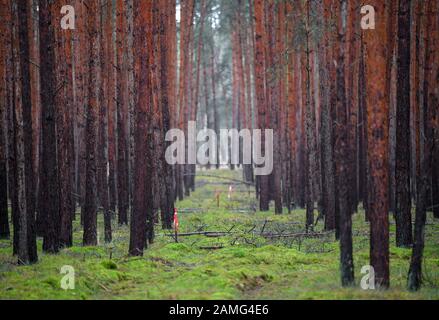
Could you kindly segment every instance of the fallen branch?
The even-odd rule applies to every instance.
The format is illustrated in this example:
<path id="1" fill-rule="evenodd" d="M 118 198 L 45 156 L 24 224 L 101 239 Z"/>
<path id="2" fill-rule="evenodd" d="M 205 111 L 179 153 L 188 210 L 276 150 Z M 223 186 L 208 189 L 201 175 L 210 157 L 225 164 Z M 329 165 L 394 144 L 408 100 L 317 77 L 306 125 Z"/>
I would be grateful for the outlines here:
<path id="1" fill-rule="evenodd" d="M 180 237 L 198 236 L 215 237 L 220 237 L 232 234 L 232 232 L 228 232 L 210 231 L 200 231 L 198 232 L 180 233 L 177 235 Z M 174 237 L 174 234 L 166 234 L 169 236 Z"/>
<path id="2" fill-rule="evenodd" d="M 263 237 L 272 239 L 277 238 L 318 238 L 322 237 L 327 236 L 333 233 L 334 232 L 327 232 L 323 233 L 296 233 L 276 234 L 261 234 Z"/>
<path id="3" fill-rule="evenodd" d="M 223 246 L 202 246 L 204 247 L 199 247 L 199 249 L 206 250 L 217 250 L 222 249 L 225 247 Z"/>

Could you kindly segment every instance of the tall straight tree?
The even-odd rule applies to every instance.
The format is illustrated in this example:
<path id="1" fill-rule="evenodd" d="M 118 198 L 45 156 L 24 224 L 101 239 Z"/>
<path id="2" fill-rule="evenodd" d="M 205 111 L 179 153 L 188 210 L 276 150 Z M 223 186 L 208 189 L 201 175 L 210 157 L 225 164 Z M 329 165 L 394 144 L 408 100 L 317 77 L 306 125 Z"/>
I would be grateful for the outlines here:
<path id="1" fill-rule="evenodd" d="M 253 128 L 252 119 L 252 107 L 253 103 L 252 78 L 254 64 L 253 63 L 253 56 L 254 58 L 252 43 L 253 33 L 249 24 L 252 26 L 252 22 L 245 22 L 243 27 L 244 31 L 242 36 L 245 64 L 245 81 L 247 101 L 246 102 L 246 116 L 244 120 L 244 128 L 249 129 Z M 244 165 L 243 171 L 245 181 L 254 183 L 253 165 Z M 213 102 L 215 132 L 219 132 L 216 99 L 215 89 L 213 85 L 213 94 L 212 98 Z M 212 77 L 212 83 L 214 83 L 215 62 L 214 59 L 211 63 Z M 252 20 L 252 13 L 250 13 L 250 20 Z M 218 147 L 217 155 L 219 155 L 219 145 Z M 212 49 L 212 57 L 214 53 L 214 49 Z M 216 168 L 219 169 L 219 161 Z M 245 8 L 245 1 L 244 6 Z"/>
<path id="2" fill-rule="evenodd" d="M 211 40 L 210 45 L 210 49 L 211 53 L 210 60 L 210 73 L 211 77 L 212 97 L 212 104 L 213 114 L 214 130 L 218 135 L 219 131 L 219 123 L 220 121 L 218 111 L 216 87 L 217 83 L 216 70 L 216 66 L 215 49 L 212 41 Z M 220 155 L 220 147 L 218 143 L 217 145 L 217 149 L 216 151 L 217 159 L 219 159 Z M 220 161 L 217 161 L 216 169 L 220 169 Z"/>
<path id="3" fill-rule="evenodd" d="M 7 102 L 6 106 L 7 142 L 7 162 L 8 188 L 9 198 L 11 201 L 11 218 L 13 225 L 13 254 L 18 255 L 19 230 L 18 211 L 19 213 L 16 184 L 17 170 L 15 141 L 15 94 L 14 96 L 15 80 L 14 57 L 13 42 L 14 38 L 13 35 L 15 23 L 12 11 L 12 2 L 8 0 L 5 3 L 2 17 L 5 24 L 8 27 L 5 34 L 2 34 L 4 40 L 3 44 L 7 53 L 5 63 L 6 71 L 5 75 L 6 91 L 6 96 Z"/>
<path id="4" fill-rule="evenodd" d="M 162 117 L 163 133 L 163 137 L 171 128 L 171 122 L 170 103 L 175 99 L 171 98 L 175 91 L 173 87 L 172 77 L 168 77 L 174 73 L 170 73 L 175 66 L 171 61 L 168 51 L 173 48 L 171 32 L 169 21 L 171 18 L 175 20 L 174 10 L 175 6 L 175 0 L 167 0 L 160 3 L 159 11 L 160 15 L 160 85 L 161 89 L 160 94 L 160 101 Z M 172 168 L 165 160 L 165 153 L 163 150 L 161 159 L 163 167 L 164 183 L 160 186 L 161 190 L 161 202 L 162 224 L 165 229 L 171 229 L 174 210 L 174 194 L 172 177 Z M 165 142 L 165 148 L 169 146 L 169 142 Z"/>
<path id="5" fill-rule="evenodd" d="M 363 30 L 364 37 L 366 90 L 366 99 L 368 134 L 368 160 L 370 180 L 368 197 L 369 201 L 368 205 L 370 224 L 370 264 L 374 267 L 375 273 L 376 286 L 380 288 L 387 288 L 389 284 L 389 169 L 389 106 L 388 69 L 390 47 L 388 39 L 389 35 L 388 3 L 380 0 L 373 0 L 369 2 L 374 8 L 376 13 L 376 28 L 372 30 Z"/>
<path id="6" fill-rule="evenodd" d="M 396 170 L 395 174 L 396 180 L 396 210 L 395 214 L 396 222 L 396 245 L 400 247 L 409 247 L 412 243 L 411 201 L 410 182 L 410 81 L 410 63 L 411 53 L 410 38 L 411 16 L 411 4 L 409 0 L 399 0 L 398 21 L 398 48 L 397 52 L 398 56 L 397 65 L 398 70 L 397 75 L 397 102 L 396 119 L 397 123 L 396 132 Z"/>
<path id="7" fill-rule="evenodd" d="M 266 65 L 265 50 L 266 32 L 264 14 L 265 1 L 261 0 L 254 0 L 254 7 L 255 33 L 255 57 L 254 61 L 255 65 L 255 83 L 256 101 L 257 117 L 258 129 L 264 130 L 266 128 L 267 106 L 265 84 L 265 63 Z M 259 189 L 260 211 L 269 211 L 269 196 L 270 192 L 269 187 L 269 176 L 264 175 L 259 177 Z M 263 155 L 265 152 L 265 133 L 262 131 L 261 138 L 261 151 Z"/>
<path id="8" fill-rule="evenodd" d="M 40 162 L 39 155 L 40 142 L 41 120 L 40 88 L 39 69 L 40 62 L 39 57 L 39 37 L 38 0 L 28 0 L 28 5 L 30 10 L 28 10 L 28 19 L 29 55 L 31 63 L 30 68 L 31 93 L 32 115 L 33 149 L 32 154 L 33 158 L 34 180 L 35 189 L 38 189 L 39 181 L 39 166 Z"/>
<path id="9" fill-rule="evenodd" d="M 20 1 L 16 2 L 12 1 L 13 26 L 12 33 L 14 88 L 14 136 L 16 169 L 14 182 L 18 223 L 18 230 L 13 230 L 18 233 L 18 260 L 20 264 L 25 264 L 34 263 L 38 261 L 36 242 L 34 190 L 33 179 L 33 166 L 32 147 L 33 143 L 32 134 L 32 113 L 30 75 L 29 42 L 28 33 L 28 11 L 30 9 L 26 1 Z"/>
<path id="10" fill-rule="evenodd" d="M 75 212 L 75 208 L 73 195 L 74 167 L 74 125 L 73 121 L 74 113 L 73 94 L 74 90 L 73 73 L 73 53 L 72 38 L 73 34 L 72 30 L 64 30 L 61 28 L 55 28 L 55 38 L 57 42 L 57 48 L 55 52 L 57 66 L 56 79 L 56 83 L 62 87 L 59 93 L 56 97 L 56 102 L 57 110 L 56 114 L 57 146 L 57 155 L 59 175 L 59 181 L 60 221 L 59 234 L 60 247 L 69 247 L 73 245 L 73 229 L 72 222 Z M 59 14 L 61 11 L 62 3 L 57 3 L 52 14 L 56 17 L 55 26 L 59 26 L 61 18 Z"/>
<path id="11" fill-rule="evenodd" d="M 186 98 L 185 90 L 186 84 L 186 66 L 188 63 L 188 47 L 189 43 L 188 38 L 188 25 L 189 16 L 191 16 L 192 8 L 194 3 L 193 0 L 181 0 L 180 5 L 180 12 L 181 18 L 180 22 L 179 61 L 179 70 L 178 93 L 178 117 L 177 121 L 179 129 L 184 130 L 185 126 L 185 111 L 187 104 L 185 100 Z M 176 185 L 175 192 L 179 200 L 183 200 L 184 196 L 183 184 L 184 176 L 184 165 L 176 165 L 175 174 L 175 181 Z"/>
<path id="12" fill-rule="evenodd" d="M 290 188 L 291 188 L 290 192 L 291 202 L 297 199 L 297 169 L 297 148 L 298 144 L 297 137 L 297 127 L 298 99 L 298 55 L 295 48 L 294 34 L 296 23 L 292 18 L 295 14 L 295 8 L 290 0 L 287 4 L 288 28 L 288 44 L 287 42 L 289 57 L 288 84 L 288 109 L 290 140 L 290 147 L 291 151 L 289 154 L 291 158 L 290 165 Z"/>
<path id="13" fill-rule="evenodd" d="M 279 97 L 278 99 L 279 109 L 277 115 L 277 120 L 279 123 L 279 139 L 278 143 L 279 153 L 278 151 L 280 164 L 279 169 L 275 174 L 275 184 L 278 178 L 280 185 L 279 197 L 281 201 L 280 211 L 282 211 L 284 205 L 290 211 L 290 206 L 291 202 L 289 198 L 288 187 L 289 189 L 289 178 L 288 167 L 289 163 L 286 150 L 288 133 L 287 129 L 288 113 L 286 106 L 286 82 L 287 60 L 285 57 L 285 38 L 287 31 L 287 23 L 285 23 L 286 5 L 283 1 L 282 3 L 277 3 L 277 16 L 276 39 L 276 46 L 278 70 L 278 84 L 277 89 Z M 245 53 L 245 45 L 243 45 L 244 51 Z"/>
<path id="14" fill-rule="evenodd" d="M 182 103 L 183 101 L 183 107 L 179 106 L 183 109 L 182 115 L 184 132 L 188 135 L 188 123 L 190 120 L 193 100 L 193 58 L 194 48 L 193 44 L 194 34 L 194 20 L 196 4 L 194 0 L 186 0 L 186 10 L 185 33 L 182 34 L 186 36 L 181 40 L 186 43 L 184 45 L 184 50 L 179 53 L 184 56 L 184 74 L 183 72 L 184 84 L 183 89 L 184 93 Z M 183 166 L 183 175 L 184 195 L 188 197 L 192 188 L 193 177 L 192 174 L 193 165 L 189 164 Z M 187 143 L 186 150 L 188 154 L 191 152 L 189 143 Z"/>
<path id="15" fill-rule="evenodd" d="M 152 31 L 152 1 L 136 1 L 134 4 L 134 24 L 135 80 L 137 91 L 135 114 L 135 133 L 134 186 L 133 205 L 131 213 L 130 244 L 128 253 L 132 256 L 142 256 L 146 243 L 146 224 L 148 216 L 148 212 L 152 210 L 152 190 L 151 181 L 152 177 L 150 163 L 147 155 L 152 151 L 148 151 L 151 137 L 148 133 L 148 115 L 151 111 L 152 94 L 151 87 L 151 78 L 149 66 L 150 59 L 149 58 L 153 46 Z"/>
<path id="16" fill-rule="evenodd" d="M 201 13 L 199 23 L 199 31 L 197 48 L 196 69 L 195 89 L 194 98 L 193 109 L 192 107 L 191 112 L 190 121 L 196 121 L 198 111 L 199 97 L 200 80 L 201 70 L 201 59 L 203 44 L 203 34 L 204 30 L 205 18 L 207 7 L 206 0 L 201 0 L 200 7 L 201 5 Z M 190 169 L 194 171 L 194 168 Z"/>
<path id="17" fill-rule="evenodd" d="M 358 198 L 357 163 L 358 159 L 357 144 L 358 112 L 358 81 L 359 59 L 357 58 L 359 53 L 359 44 L 357 33 L 357 28 L 360 24 L 358 23 L 360 2 L 359 0 L 352 0 L 347 2 L 346 35 L 346 59 L 345 66 L 346 100 L 348 108 L 348 145 L 349 149 L 346 155 L 349 157 L 348 168 L 348 189 L 349 196 L 348 200 L 351 208 L 351 212 L 357 212 L 358 204 Z"/>
<path id="18" fill-rule="evenodd" d="M 425 54 L 424 77 L 423 89 L 424 93 L 424 100 L 419 111 L 419 132 L 417 132 L 418 150 L 418 176 L 416 206 L 416 214 L 414 234 L 414 242 L 408 278 L 408 288 L 412 291 L 416 291 L 420 289 L 422 282 L 422 263 L 425 240 L 425 229 L 428 193 L 430 188 L 431 171 L 438 164 L 433 162 L 433 157 L 439 148 L 438 142 L 439 134 L 439 23 L 437 14 L 439 6 L 436 0 L 429 0 L 424 2 L 424 8 L 426 24 L 425 29 Z"/>
<path id="19" fill-rule="evenodd" d="M 105 25 L 105 32 L 107 48 L 106 49 L 106 57 L 107 61 L 106 65 L 108 90 L 107 93 L 108 117 L 107 123 L 108 129 L 108 167 L 109 201 L 109 206 L 113 213 L 116 212 L 117 199 L 116 190 L 117 192 L 116 183 L 116 124 L 116 79 L 115 58 L 115 43 L 114 39 L 115 21 L 114 17 L 115 7 L 113 2 L 109 2 L 106 9 L 107 17 L 107 21 Z"/>
<path id="20" fill-rule="evenodd" d="M 337 81 L 337 94 L 336 115 L 337 116 L 335 153 L 337 184 L 338 188 L 339 220 L 340 254 L 341 282 L 343 286 L 349 286 L 354 284 L 354 271 L 352 247 L 352 232 L 351 207 L 349 201 L 349 187 L 348 183 L 349 165 L 349 159 L 345 156 L 349 151 L 348 138 L 349 134 L 348 129 L 348 119 L 346 95 L 345 84 L 345 54 L 346 34 L 347 4 L 347 0 L 340 0 L 337 6 L 338 22 L 338 34 Z"/>
<path id="21" fill-rule="evenodd" d="M 330 76 L 334 67 L 331 61 L 333 61 L 333 54 L 334 38 L 328 27 L 324 32 L 324 44 L 322 58 L 322 62 L 324 66 L 320 71 L 322 103 L 321 122 L 321 157 L 322 179 L 322 208 L 325 219 L 325 230 L 336 230 L 335 208 L 336 206 L 335 191 L 335 186 L 333 142 L 333 121 L 331 111 L 331 102 L 330 98 L 335 84 L 331 81 Z M 324 0 L 324 9 L 325 25 L 329 27 L 332 23 L 332 10 L 333 0 Z"/>
<path id="22" fill-rule="evenodd" d="M 76 189 L 78 196 L 78 202 L 81 207 L 81 225 L 83 225 L 83 209 L 85 198 L 86 142 L 85 136 L 86 120 L 86 106 L 88 102 L 87 86 L 89 73 L 87 63 L 87 57 L 89 53 L 89 45 L 87 39 L 87 12 L 86 3 L 81 0 L 76 0 L 75 7 L 77 13 L 77 17 L 76 21 L 77 29 L 74 33 L 75 37 L 75 75 L 76 111 L 76 120 L 75 147 L 76 151 L 75 158 L 75 167 L 76 171 L 75 178 Z"/>
<path id="23" fill-rule="evenodd" d="M 7 0 L 1 0 L 0 5 L 4 10 L 2 14 L 3 23 L 0 26 L 0 105 L 0 239 L 8 239 L 10 235 L 8 211 L 8 192 L 7 169 L 7 152 L 6 154 L 7 146 L 7 135 L 6 122 L 8 98 L 7 97 L 7 86 L 6 79 L 7 67 L 8 43 L 10 41 L 9 34 L 10 25 L 9 22 L 10 17 L 8 7 L 9 9 L 9 4 Z"/>
<path id="24" fill-rule="evenodd" d="M 57 45 L 55 38 L 55 11 L 56 4 L 46 0 L 42 0 L 39 4 L 40 46 L 41 65 L 40 69 L 41 83 L 42 121 L 42 130 L 41 134 L 42 140 L 40 182 L 40 201 L 39 210 L 44 222 L 44 232 L 43 251 L 51 253 L 56 253 L 59 251 L 60 217 L 59 183 L 57 156 L 56 123 L 57 115 L 56 96 L 55 91 L 57 86 L 56 79 L 56 72 L 55 49 L 60 49 Z"/>
<path id="25" fill-rule="evenodd" d="M 317 172 L 317 157 L 316 132 L 316 119 L 314 98 L 312 92 L 312 78 L 313 52 L 310 51 L 315 49 L 314 48 L 311 37 L 312 37 L 311 6 L 310 0 L 307 0 L 302 7 L 302 11 L 305 36 L 304 39 L 302 55 L 302 83 L 303 101 L 305 109 L 305 123 L 306 145 L 306 203 L 306 227 L 307 231 L 312 230 L 314 223 L 314 204 L 317 194 L 317 185 L 315 176 Z"/>
<path id="26" fill-rule="evenodd" d="M 117 55 L 117 187 L 118 209 L 118 220 L 119 224 L 128 224 L 129 192 L 129 178 L 128 174 L 129 168 L 128 131 L 128 75 L 128 68 L 126 43 L 127 23 L 126 8 L 127 4 L 126 0 L 117 0 L 116 31 Z"/>
<path id="27" fill-rule="evenodd" d="M 282 42 L 283 33 L 282 28 L 285 23 L 281 13 L 285 8 L 278 2 L 273 2 L 273 11 L 272 11 L 274 23 L 272 30 L 272 38 L 274 43 L 273 58 L 274 65 L 272 67 L 274 71 L 273 87 L 271 97 L 271 108 L 270 113 L 271 127 L 274 131 L 273 160 L 272 189 L 273 198 L 275 203 L 275 214 L 282 214 L 283 210 L 282 199 L 282 159 L 280 154 L 281 150 L 282 128 L 281 119 L 281 111 L 283 107 L 283 73 L 284 69 L 283 64 L 283 53 Z M 245 98 L 244 92 L 244 88 L 242 90 Z M 241 78 L 243 79 L 243 74 Z"/>
<path id="28" fill-rule="evenodd" d="M 107 42 L 112 40 L 107 38 L 108 37 L 112 38 L 112 33 L 105 32 L 108 24 L 111 26 L 111 15 L 108 15 L 107 11 L 112 9 L 112 2 L 105 3 L 105 0 L 101 0 L 101 8 L 105 8 L 100 13 L 100 73 L 102 81 L 99 92 L 100 107 L 99 108 L 99 115 L 98 162 L 98 170 L 97 172 L 98 178 L 99 201 L 100 205 L 103 209 L 104 221 L 104 236 L 105 242 L 109 243 L 112 239 L 111 220 L 109 197 L 108 161 L 109 156 L 108 147 L 108 115 L 110 107 L 106 98 L 108 96 L 111 78 L 107 76 L 108 68 L 111 58 L 108 53 L 108 47 Z"/>
<path id="29" fill-rule="evenodd" d="M 97 245 L 97 159 L 97 130 L 99 107 L 98 108 L 99 69 L 99 27 L 98 10 L 99 6 L 97 1 L 90 1 L 88 5 L 87 15 L 88 41 L 90 48 L 87 65 L 89 73 L 88 82 L 88 103 L 86 107 L 87 114 L 86 121 L 86 154 L 85 201 L 83 211 L 84 226 L 83 243 L 86 246 L 92 246 Z"/>

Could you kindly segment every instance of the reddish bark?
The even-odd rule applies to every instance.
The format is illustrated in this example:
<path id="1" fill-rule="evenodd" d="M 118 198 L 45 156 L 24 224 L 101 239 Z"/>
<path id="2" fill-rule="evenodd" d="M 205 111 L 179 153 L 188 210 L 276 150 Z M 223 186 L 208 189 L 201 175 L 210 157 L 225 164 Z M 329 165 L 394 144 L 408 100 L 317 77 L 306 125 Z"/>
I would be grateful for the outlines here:
<path id="1" fill-rule="evenodd" d="M 317 155 L 316 132 L 316 124 L 315 103 L 312 91 L 312 73 L 313 59 L 311 50 L 314 50 L 311 37 L 311 10 L 309 1 L 306 2 L 301 9 L 301 12 L 304 16 L 305 39 L 302 48 L 301 58 L 302 60 L 302 86 L 303 102 L 305 110 L 305 123 L 306 145 L 306 203 L 306 226 L 307 230 L 312 230 L 314 223 L 314 203 L 318 196 L 317 193 L 318 188 L 316 176 L 317 174 Z"/>
<path id="2" fill-rule="evenodd" d="M 38 189 L 39 167 L 39 158 L 41 119 L 40 83 L 39 74 L 40 71 L 38 67 L 40 64 L 38 24 L 38 0 L 28 0 L 28 4 L 29 8 L 28 13 L 28 26 L 29 48 L 30 70 L 31 95 L 32 111 L 32 120 L 33 150 L 34 181 L 36 189 Z"/>
<path id="3" fill-rule="evenodd" d="M 288 34 L 287 39 L 287 46 L 289 62 L 288 65 L 288 120 L 290 147 L 291 152 L 289 154 L 291 158 L 290 165 L 290 204 L 297 198 L 297 147 L 298 143 L 297 138 L 297 124 L 298 102 L 298 98 L 297 94 L 298 90 L 297 55 L 295 50 L 294 31 L 295 24 L 293 19 L 294 13 L 294 8 L 291 2 L 287 2 L 286 6 L 287 12 L 288 26 L 287 30 Z"/>
<path id="4" fill-rule="evenodd" d="M 19 264 L 25 264 L 34 263 L 38 260 L 36 244 L 35 219 L 35 203 L 34 192 L 32 147 L 33 143 L 32 134 L 32 116 L 29 51 L 28 24 L 29 8 L 24 0 L 16 3 L 12 2 L 12 15 L 13 23 L 12 34 L 14 85 L 14 136 L 16 169 L 15 173 L 14 184 L 16 196 L 16 203 L 18 223 L 18 246 L 17 251 Z"/>
<path id="5" fill-rule="evenodd" d="M 359 55 L 360 44 L 358 35 L 360 27 L 358 21 L 362 18 L 359 14 L 359 10 L 361 3 L 357 0 L 352 0 L 347 2 L 347 18 L 346 41 L 346 51 L 347 55 L 345 67 L 346 67 L 346 95 L 348 111 L 348 129 L 349 159 L 348 169 L 349 171 L 348 177 L 349 189 L 349 201 L 352 213 L 358 211 L 358 148 L 357 141 L 358 115 L 359 111 L 358 107 L 359 61 L 358 57 Z"/>
<path id="6" fill-rule="evenodd" d="M 117 147 L 117 178 L 118 220 L 119 224 L 128 224 L 129 192 L 129 161 L 128 138 L 128 76 L 127 54 L 126 43 L 127 22 L 126 13 L 126 2 L 123 0 L 117 0 L 116 34 L 117 52 Z"/>
<path id="7" fill-rule="evenodd" d="M 72 43 L 72 31 L 55 28 L 55 38 L 57 45 L 55 50 L 56 78 L 56 83 L 64 85 L 55 99 L 56 107 L 57 147 L 58 172 L 59 183 L 60 219 L 59 234 L 60 247 L 69 247 L 73 245 L 72 224 L 72 218 L 74 214 L 73 179 L 74 140 L 73 127 L 73 116 L 72 112 L 73 106 L 73 66 Z M 54 25 L 60 25 L 60 18 L 61 4 L 56 4 L 53 8 L 52 14 L 54 21 Z"/>
<path id="8" fill-rule="evenodd" d="M 9 55 L 8 49 L 9 45 L 10 15 L 9 8 L 9 4 L 7 0 L 1 0 L 0 5 L 4 9 L 2 17 L 3 22 L 0 26 L 0 239 L 9 239 L 10 233 L 9 227 L 8 200 L 7 162 L 7 130 L 6 125 L 8 104 L 7 85 L 7 55 Z"/>
<path id="9" fill-rule="evenodd" d="M 134 191 L 133 206 L 131 215 L 130 238 L 129 254 L 133 256 L 142 256 L 146 243 L 146 224 L 148 213 L 152 208 L 151 170 L 150 166 L 148 146 L 150 142 L 151 136 L 148 132 L 148 114 L 152 112 L 151 99 L 151 79 L 149 66 L 151 50 L 153 45 L 152 38 L 152 2 L 146 1 L 136 1 L 134 4 L 134 31 L 135 67 L 134 72 L 137 91 L 135 115 L 135 139 L 134 182 L 135 186 Z"/>
<path id="10" fill-rule="evenodd" d="M 179 109 L 178 116 L 178 121 L 179 127 L 187 134 L 187 124 L 189 117 L 190 106 L 189 105 L 190 99 L 189 82 L 190 78 L 189 76 L 192 72 L 192 62 L 190 53 L 191 49 L 190 42 L 192 30 L 195 0 L 182 0 L 181 5 L 180 40 L 180 70 L 179 77 L 178 100 Z M 185 192 L 185 195 L 189 195 L 189 184 L 190 177 L 184 175 L 188 173 L 187 166 L 178 164 L 176 174 L 176 192 L 180 200 L 182 200 L 184 196 L 183 191 Z M 183 185 L 186 187 L 183 189 Z"/>
<path id="11" fill-rule="evenodd" d="M 258 129 L 265 130 L 267 113 L 266 111 L 267 105 L 265 89 L 265 54 L 266 36 L 264 16 L 264 1 L 260 0 L 255 0 L 254 4 L 255 36 L 255 57 L 254 61 L 255 65 L 255 85 L 256 99 L 257 121 L 257 125 Z M 260 211 L 269 211 L 269 176 L 259 176 Z M 263 155 L 265 152 L 265 134 L 263 130 L 261 137 L 261 151 Z"/>
<path id="12" fill-rule="evenodd" d="M 107 95 L 106 101 L 108 108 L 108 117 L 107 121 L 108 131 L 108 164 L 109 170 L 108 174 L 109 194 L 109 206 L 113 216 L 116 211 L 117 202 L 116 173 L 117 166 L 116 151 L 116 100 L 116 81 L 115 40 L 114 36 L 115 26 L 115 7 L 110 3 L 107 5 L 105 30 L 106 44 L 106 59 Z"/>
<path id="13" fill-rule="evenodd" d="M 86 58 L 89 51 L 87 39 L 85 6 L 83 0 L 76 0 L 75 5 L 77 15 L 76 18 L 77 32 L 75 32 L 74 44 L 75 90 L 75 95 L 74 99 L 75 103 L 74 132 L 75 166 L 75 183 L 76 203 L 74 205 L 75 209 L 77 203 L 82 208 L 84 204 L 85 180 L 85 105 L 87 101 L 86 86 L 88 76 Z M 81 212 L 81 225 L 83 222 L 82 210 Z"/>
<path id="14" fill-rule="evenodd" d="M 12 2 L 8 0 L 5 0 L 3 16 L 4 20 L 4 25 L 7 26 L 6 32 L 1 34 L 3 47 L 6 51 L 5 60 L 5 65 L 6 105 L 7 143 L 7 160 L 8 178 L 7 182 L 9 197 L 11 204 L 11 218 L 13 225 L 13 253 L 15 256 L 18 252 L 19 243 L 19 222 L 18 215 L 19 211 L 18 204 L 18 197 L 16 185 L 17 169 L 15 141 L 15 116 L 14 112 L 15 108 L 15 84 L 14 86 L 15 72 L 14 66 L 13 35 L 14 27 L 12 13 Z"/>
<path id="15" fill-rule="evenodd" d="M 173 15 L 173 11 L 172 7 L 176 4 L 171 1 L 166 1 L 159 6 L 160 22 L 160 85 L 161 89 L 160 94 L 160 100 L 162 119 L 162 139 L 171 128 L 171 123 L 170 102 L 174 101 L 173 96 L 174 92 L 173 87 L 173 79 L 168 76 L 174 74 L 170 72 L 173 68 L 168 52 L 173 47 L 171 33 L 172 31 L 169 25 L 169 20 Z M 172 225 L 174 209 L 174 197 L 172 167 L 166 163 L 165 154 L 165 150 L 169 143 L 165 143 L 162 152 L 162 156 L 160 160 L 163 166 L 163 181 L 160 187 L 161 191 L 161 202 L 162 224 L 165 229 L 171 229 Z"/>
<path id="16" fill-rule="evenodd" d="M 334 88 L 330 77 L 334 69 L 333 63 L 333 51 L 332 47 L 334 39 L 329 30 L 324 33 L 324 46 L 322 49 L 321 62 L 323 66 L 320 70 L 322 112 L 321 117 L 321 152 L 322 174 L 322 213 L 325 218 L 325 230 L 336 230 L 335 193 L 335 186 L 333 142 L 333 121 L 331 111 L 331 95 Z M 324 8 L 325 26 L 332 25 L 332 20 L 331 11 L 333 0 L 324 0 Z"/>
<path id="17" fill-rule="evenodd" d="M 389 220 L 388 216 L 389 200 L 389 115 L 388 66 L 389 54 L 391 50 L 388 39 L 389 22 L 388 15 L 388 6 L 384 2 L 376 0 L 371 2 L 375 9 L 377 16 L 382 17 L 376 20 L 376 29 L 372 32 L 363 30 L 365 55 L 366 99 L 368 134 L 368 157 L 370 181 L 369 188 L 369 201 L 368 205 L 371 230 L 370 247 L 370 263 L 374 267 L 376 279 L 376 286 L 380 288 L 387 288 L 389 284 Z"/>
<path id="18" fill-rule="evenodd" d="M 99 91 L 99 96 L 100 104 L 99 108 L 98 141 L 98 164 L 97 177 L 99 188 L 99 194 L 98 194 L 100 206 L 102 207 L 104 218 L 104 238 L 106 243 L 112 242 L 111 218 L 109 197 L 110 195 L 109 190 L 108 164 L 109 156 L 108 147 L 109 143 L 108 126 L 109 111 L 110 107 L 106 98 L 109 92 L 110 80 L 107 76 L 108 66 L 111 60 L 108 51 L 108 42 L 112 40 L 106 37 L 109 36 L 113 36 L 106 31 L 106 25 L 111 25 L 111 20 L 107 21 L 108 15 L 106 11 L 100 11 L 100 30 L 99 34 L 100 50 L 100 73 L 99 73 L 101 85 Z M 111 10 L 112 6 L 109 2 L 107 5 L 107 11 Z M 105 4 L 103 0 L 101 2 L 101 6 L 102 8 Z"/>

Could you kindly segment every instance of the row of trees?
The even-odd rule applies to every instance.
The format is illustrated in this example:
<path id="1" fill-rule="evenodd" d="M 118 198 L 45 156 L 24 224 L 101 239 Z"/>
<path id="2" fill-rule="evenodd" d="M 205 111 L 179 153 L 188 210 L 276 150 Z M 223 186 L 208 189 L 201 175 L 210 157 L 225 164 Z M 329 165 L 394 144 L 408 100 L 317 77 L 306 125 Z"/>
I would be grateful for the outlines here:
<path id="1" fill-rule="evenodd" d="M 96 245 L 98 241 L 97 213 L 102 210 L 104 218 L 104 239 L 109 243 L 112 239 L 112 219 L 117 218 L 119 225 L 128 224 L 128 213 L 131 212 L 131 231 L 130 254 L 141 255 L 147 243 L 153 241 L 155 223 L 160 208 L 163 227 L 171 228 L 175 201 L 172 169 L 164 160 L 164 133 L 170 128 L 175 110 L 176 89 L 176 1 L 77 1 L 65 11 L 61 1 L 1 1 L 2 24 L 1 29 L 1 144 L 1 183 L 0 234 L 2 238 L 9 238 L 8 195 L 12 205 L 13 247 L 21 264 L 37 262 L 36 235 L 43 237 L 43 251 L 53 253 L 72 245 L 72 223 L 76 216 L 76 207 L 81 207 L 80 219 L 84 229 L 83 245 Z M 63 21 L 68 28 L 62 28 Z"/>
<path id="2" fill-rule="evenodd" d="M 352 214 L 363 204 L 370 227 L 370 261 L 375 270 L 377 285 L 382 288 L 389 287 L 389 212 L 393 212 L 396 223 L 396 245 L 402 247 L 414 247 L 409 275 L 409 289 L 418 289 L 421 282 L 421 269 L 426 213 L 429 209 L 439 218 L 437 166 L 435 160 L 439 154 L 437 145 L 439 106 L 438 78 L 439 54 L 437 48 L 439 38 L 437 1 L 370 1 L 367 7 L 359 1 L 328 0 L 286 1 L 255 0 L 249 3 L 249 10 L 254 4 L 253 19 L 255 32 L 254 45 L 256 120 L 257 128 L 272 128 L 276 130 L 274 150 L 274 171 L 271 176 L 257 178 L 261 210 L 268 210 L 270 201 L 274 200 L 276 213 L 282 213 L 282 208 L 306 207 L 306 226 L 308 231 L 323 217 L 326 230 L 335 230 L 340 242 L 341 255 L 340 259 L 342 285 L 351 285 L 354 281 L 354 272 L 352 246 Z M 412 203 L 416 204 L 416 218 L 413 237 L 412 232 Z M 320 215 L 316 219 L 314 215 L 317 209 Z"/>

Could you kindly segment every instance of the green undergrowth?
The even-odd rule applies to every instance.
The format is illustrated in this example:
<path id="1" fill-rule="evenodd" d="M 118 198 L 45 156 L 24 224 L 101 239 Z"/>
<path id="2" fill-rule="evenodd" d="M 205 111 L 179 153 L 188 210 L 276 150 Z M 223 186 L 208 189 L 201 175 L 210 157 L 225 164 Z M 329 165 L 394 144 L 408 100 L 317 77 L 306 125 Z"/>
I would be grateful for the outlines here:
<path id="1" fill-rule="evenodd" d="M 351 288 L 341 288 L 339 277 L 339 249 L 331 234 L 321 239 L 267 241 L 260 232 L 283 233 L 300 232 L 303 228 L 305 214 L 303 210 L 285 211 L 283 215 L 258 212 L 253 189 L 222 178 L 240 179 L 240 171 L 213 170 L 200 175 L 216 175 L 223 178 L 203 177 L 196 178 L 198 187 L 191 197 L 178 203 L 181 233 L 201 231 L 230 232 L 220 237 L 207 237 L 203 235 L 179 237 L 177 244 L 169 231 L 163 231 L 157 225 L 156 240 L 145 252 L 144 257 L 131 258 L 127 256 L 129 227 L 113 225 L 113 243 L 103 244 L 103 218 L 99 217 L 100 245 L 96 247 L 81 247 L 82 232 L 78 221 L 74 226 L 74 247 L 62 250 L 58 255 L 47 255 L 41 252 L 41 240 L 39 240 L 39 263 L 31 266 L 17 266 L 10 241 L 0 241 L 0 299 L 435 299 L 439 299 L 439 224 L 429 215 L 426 230 L 426 243 L 424 263 L 424 287 L 417 294 L 406 291 L 406 280 L 411 253 L 411 249 L 401 249 L 394 246 L 395 226 L 391 218 L 391 289 L 386 291 L 365 291 L 360 288 L 361 267 L 369 263 L 368 227 L 362 210 L 353 216 L 354 250 L 356 285 Z M 60 271 L 65 264 L 75 268 L 75 289 L 65 291 L 59 285 L 63 276 Z M 234 184 L 230 200 L 228 194 L 229 184 Z M 320 222 L 315 231 L 322 232 Z M 217 195 L 219 195 L 219 208 L 217 204 Z"/>

